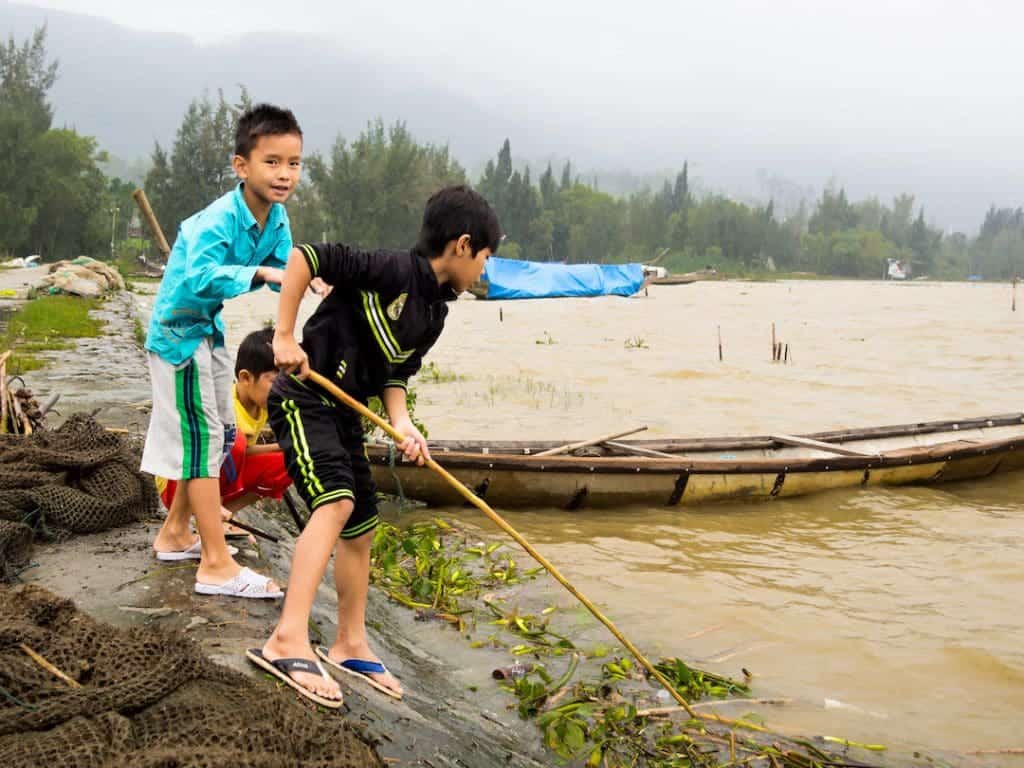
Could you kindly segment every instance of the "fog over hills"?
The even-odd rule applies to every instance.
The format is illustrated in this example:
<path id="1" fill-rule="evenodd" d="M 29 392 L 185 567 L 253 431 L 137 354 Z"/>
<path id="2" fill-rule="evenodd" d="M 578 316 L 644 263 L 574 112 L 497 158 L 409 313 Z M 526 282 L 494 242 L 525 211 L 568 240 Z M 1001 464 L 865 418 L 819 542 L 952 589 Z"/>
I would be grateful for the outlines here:
<path id="1" fill-rule="evenodd" d="M 469 21 L 454 19 L 454 40 L 418 33 L 430 20 L 412 3 L 358 8 L 299 0 L 293 4 L 303 29 L 273 37 L 240 23 L 234 34 L 208 34 L 201 43 L 153 16 L 154 32 L 136 17 L 121 26 L 117 0 L 90 1 L 88 10 L 110 18 L 71 12 L 85 4 L 62 0 L 39 0 L 50 8 L 0 2 L 0 34 L 24 38 L 45 21 L 49 27 L 49 52 L 60 61 L 60 77 L 52 93 L 57 122 L 98 137 L 102 147 L 128 162 L 147 156 L 156 140 L 169 145 L 189 100 L 222 87 L 231 98 L 243 82 L 255 98 L 289 104 L 299 116 L 311 150 L 328 148 L 338 134 L 351 138 L 378 115 L 388 122 L 403 118 L 419 140 L 449 144 L 455 156 L 474 173 L 510 137 L 517 164 L 528 162 L 537 176 L 544 162 L 570 158 L 586 179 L 613 193 L 653 181 L 687 161 L 701 187 L 748 200 L 775 198 L 781 210 L 830 183 L 844 186 L 852 200 L 875 195 L 886 201 L 902 191 L 915 194 L 932 222 L 973 233 L 989 205 L 1024 204 L 1021 102 L 990 74 L 1018 82 L 1023 64 L 1004 47 L 1013 25 L 999 19 L 954 18 L 951 7 L 900 0 L 882 18 L 815 19 L 811 4 L 785 0 L 774 16 L 741 0 L 730 0 L 672 26 L 669 5 L 639 0 L 631 11 L 568 0 L 555 11 L 530 2 L 514 14 L 478 8 L 474 13 L 497 13 L 493 35 L 456 36 Z M 964 44 L 975 26 L 987 24 L 990 39 Z M 174 7 L 186 18 L 192 0 L 182 0 Z M 440 23 L 452 1 L 437 0 Z M 919 38 L 904 34 L 915 22 L 923 25 Z M 251 0 L 255 25 L 263 0 Z M 999 49 L 1006 51 L 1006 68 L 1000 69 Z"/>

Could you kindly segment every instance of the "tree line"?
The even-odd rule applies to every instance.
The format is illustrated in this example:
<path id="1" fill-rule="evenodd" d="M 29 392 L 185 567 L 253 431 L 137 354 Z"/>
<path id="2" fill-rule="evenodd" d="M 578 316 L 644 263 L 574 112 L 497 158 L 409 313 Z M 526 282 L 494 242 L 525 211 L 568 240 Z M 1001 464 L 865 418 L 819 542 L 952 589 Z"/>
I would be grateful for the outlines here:
<path id="1" fill-rule="evenodd" d="M 906 193 L 887 203 L 874 198 L 851 202 L 843 189 L 826 189 L 818 198 L 781 217 L 773 204 L 749 204 L 722 194 L 695 194 L 686 163 L 660 187 L 615 197 L 582 180 L 569 161 L 557 169 L 548 164 L 535 178 L 529 166 L 515 162 L 508 139 L 474 180 L 446 147 L 417 141 L 402 121 L 386 126 L 379 118 L 352 140 L 339 136 L 327 152 L 307 155 L 302 182 L 288 205 L 295 240 L 337 239 L 364 246 L 407 247 L 416 234 L 424 202 L 431 192 L 448 183 L 472 183 L 497 207 L 507 237 L 499 252 L 504 257 L 563 262 L 647 262 L 664 253 L 660 263 L 679 273 L 709 266 L 734 275 L 772 270 L 852 277 L 881 278 L 890 259 L 910 265 L 914 274 L 935 277 L 1005 279 L 1024 271 L 1024 213 L 1020 208 L 990 208 L 976 236 L 944 232 L 928 222 L 924 208 Z M 0 50 L 0 148 L 16 170 L 0 193 L 0 252 L 16 255 L 38 253 L 48 260 L 83 254 L 100 257 L 110 252 L 112 241 L 122 252 L 141 247 L 113 225 L 132 216 L 131 183 L 104 176 L 101 167 L 106 158 L 95 139 L 68 128 L 54 128 L 48 93 L 58 74 L 57 62 L 47 61 L 45 26 L 20 45 L 12 38 Z M 236 116 L 252 102 L 244 87 L 235 104 L 222 93 L 197 97 L 188 107 L 169 147 L 155 144 L 144 186 L 169 240 L 182 220 L 234 186 L 231 164 Z"/>

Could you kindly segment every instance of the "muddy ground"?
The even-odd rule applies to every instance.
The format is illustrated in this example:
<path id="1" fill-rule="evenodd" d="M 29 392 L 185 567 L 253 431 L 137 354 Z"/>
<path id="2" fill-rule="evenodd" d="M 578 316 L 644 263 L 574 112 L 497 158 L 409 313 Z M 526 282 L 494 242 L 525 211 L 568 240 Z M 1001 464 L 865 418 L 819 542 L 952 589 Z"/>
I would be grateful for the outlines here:
<path id="1" fill-rule="evenodd" d="M 404 684 L 407 696 L 399 703 L 354 680 L 340 680 L 346 701 L 341 713 L 377 742 L 379 754 L 406 766 L 537 766 L 550 764 L 540 745 L 536 728 L 505 708 L 512 700 L 491 679 L 490 670 L 509 662 L 494 651 L 469 650 L 452 628 L 414 621 L 413 612 L 392 603 L 371 588 L 368 613 L 372 646 Z M 91 616 L 118 626 L 148 623 L 189 633 L 216 662 L 266 680 L 269 692 L 277 686 L 248 663 L 243 655 L 246 648 L 259 646 L 272 629 L 280 608 L 278 602 L 204 598 L 193 594 L 194 564 L 157 563 L 149 549 L 158 524 L 153 522 L 77 538 L 58 544 L 36 546 L 32 559 L 35 566 L 23 573 L 23 579 L 68 597 Z M 282 538 L 279 544 L 242 545 L 239 562 L 286 581 L 292 548 L 292 534 L 271 514 L 249 510 L 246 521 Z M 325 581 L 313 616 L 315 628 L 329 641 L 335 628 L 333 587 Z M 283 685 L 273 695 L 296 696 Z"/>
<path id="2" fill-rule="evenodd" d="M 440 624 L 416 622 L 412 613 L 371 588 L 367 617 L 373 647 L 404 684 L 405 700 L 396 702 L 354 679 L 341 681 L 346 707 L 323 717 L 345 716 L 378 743 L 378 751 L 393 765 L 492 767 L 549 765 L 553 762 L 541 745 L 538 730 L 515 715 L 512 697 L 499 690 L 490 671 L 511 662 L 501 651 L 471 649 L 455 630 Z M 158 563 L 149 548 L 159 523 L 154 521 L 59 543 L 37 545 L 23 578 L 74 600 L 80 608 L 96 618 L 118 626 L 148 623 L 188 633 L 218 662 L 266 681 L 268 695 L 296 696 L 245 662 L 244 649 L 260 645 L 278 618 L 278 602 L 199 597 L 192 592 L 195 565 Z M 28 375 L 27 382 L 41 399 L 54 391 L 62 394 L 54 424 L 73 412 L 97 411 L 102 422 L 140 434 L 145 430 L 146 413 L 129 405 L 150 396 L 144 358 L 135 340 L 132 298 L 124 293 L 107 302 L 101 314 L 108 324 L 103 337 L 82 340 L 77 349 L 54 354 L 52 366 Z M 242 519 L 281 538 L 279 543 L 256 542 L 243 546 L 239 561 L 286 583 L 294 538 L 279 515 L 284 511 L 272 505 L 245 511 Z M 336 604 L 330 572 L 318 597 L 313 623 L 328 642 L 333 635 Z M 0 289 L 10 282 L 22 293 L 29 269 L 0 275 Z"/>

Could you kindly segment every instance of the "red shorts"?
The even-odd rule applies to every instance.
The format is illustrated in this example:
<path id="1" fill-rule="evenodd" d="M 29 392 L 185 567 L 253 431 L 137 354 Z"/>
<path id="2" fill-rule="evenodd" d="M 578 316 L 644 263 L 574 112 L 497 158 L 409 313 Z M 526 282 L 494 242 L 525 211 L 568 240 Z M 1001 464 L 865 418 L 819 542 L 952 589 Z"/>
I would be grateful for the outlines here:
<path id="1" fill-rule="evenodd" d="M 268 453 L 246 456 L 247 441 L 245 434 L 239 430 L 229 458 L 225 460 L 220 472 L 220 491 L 222 503 L 226 503 L 249 493 L 280 500 L 292 482 L 286 470 L 283 454 L 279 451 Z M 160 497 L 168 510 L 173 500 L 177 485 L 176 481 L 169 479 Z"/>

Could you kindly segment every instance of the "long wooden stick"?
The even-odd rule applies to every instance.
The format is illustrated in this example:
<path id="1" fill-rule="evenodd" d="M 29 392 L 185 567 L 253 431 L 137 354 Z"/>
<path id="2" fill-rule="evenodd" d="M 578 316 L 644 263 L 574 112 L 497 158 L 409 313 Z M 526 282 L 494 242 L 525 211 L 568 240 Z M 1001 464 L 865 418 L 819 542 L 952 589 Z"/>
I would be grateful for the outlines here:
<path id="1" fill-rule="evenodd" d="M 54 665 L 24 643 L 20 643 L 19 647 L 40 666 L 73 688 L 82 688 L 82 686 L 78 681 L 71 678 Z"/>
<path id="2" fill-rule="evenodd" d="M 845 447 L 808 438 L 778 433 L 770 436 L 774 441 L 788 445 L 813 448 L 838 455 L 854 457 L 875 457 L 879 454 L 868 453 Z"/>
<path id="3" fill-rule="evenodd" d="M 433 460 L 428 459 L 426 465 L 440 475 L 468 501 L 479 509 L 511 537 L 572 594 L 609 630 L 638 661 L 692 717 L 712 720 L 726 724 L 757 730 L 767 730 L 762 727 L 713 715 L 700 714 L 694 711 L 678 691 L 590 600 L 576 590 L 555 567 L 534 549 L 517 531 L 495 512 L 480 498 Z M 309 378 L 343 403 L 379 427 L 397 443 L 404 442 L 405 436 L 393 428 L 390 424 L 315 371 L 310 371 Z M 602 439 L 613 439 L 644 430 L 647 426 L 621 434 L 608 436 Z M 162 240 L 162 232 L 154 215 L 151 224 Z M 292 506 L 286 492 L 285 497 L 291 512 L 301 520 Z M 140 196 L 145 200 L 144 192 L 137 190 L 136 201 Z"/>
<path id="4" fill-rule="evenodd" d="M 166 259 L 170 253 L 170 248 L 157 219 L 149 203 L 145 191 L 141 189 L 137 189 L 133 192 L 133 196 L 156 242 L 158 248 Z"/>
<path id="5" fill-rule="evenodd" d="M 646 425 L 622 432 L 614 433 L 591 439 L 567 444 L 546 450 L 533 455 L 537 457 L 553 456 L 573 451 L 582 448 L 602 443 L 638 433 L 647 429 Z"/>
<path id="6" fill-rule="evenodd" d="M 6 381 L 6 362 L 12 353 L 10 349 L 0 356 L 0 433 L 8 433 L 8 403 Z"/>
<path id="7" fill-rule="evenodd" d="M 431 458 L 426 460 L 426 466 L 441 476 L 468 501 L 475 506 L 511 537 L 589 610 L 636 659 L 670 694 L 692 717 L 699 717 L 678 691 L 591 601 L 577 590 L 570 582 L 517 531 L 480 498 Z M 405 441 L 405 436 L 397 431 L 386 421 L 346 393 L 329 380 L 312 370 L 308 378 L 340 401 L 374 423 L 393 439 L 397 445 Z"/>
<path id="8" fill-rule="evenodd" d="M 611 440 L 605 440 L 603 444 L 626 452 L 642 456 L 657 458 L 679 459 L 681 455 L 675 454 L 671 454 L 660 451 L 653 450 Z"/>
<path id="9" fill-rule="evenodd" d="M 281 539 L 257 528 L 246 524 L 232 518 L 226 522 L 253 535 L 274 543 L 278 543 Z"/>
<path id="10" fill-rule="evenodd" d="M 305 522 L 299 512 L 287 489 L 283 493 L 282 498 L 297 527 L 297 530 L 301 533 L 305 527 Z"/>
<path id="11" fill-rule="evenodd" d="M 29 420 L 22 410 L 20 402 L 17 396 L 8 389 L 10 395 L 11 407 L 13 411 L 13 418 L 16 424 L 22 424 L 22 434 L 31 435 L 33 430 Z"/>

